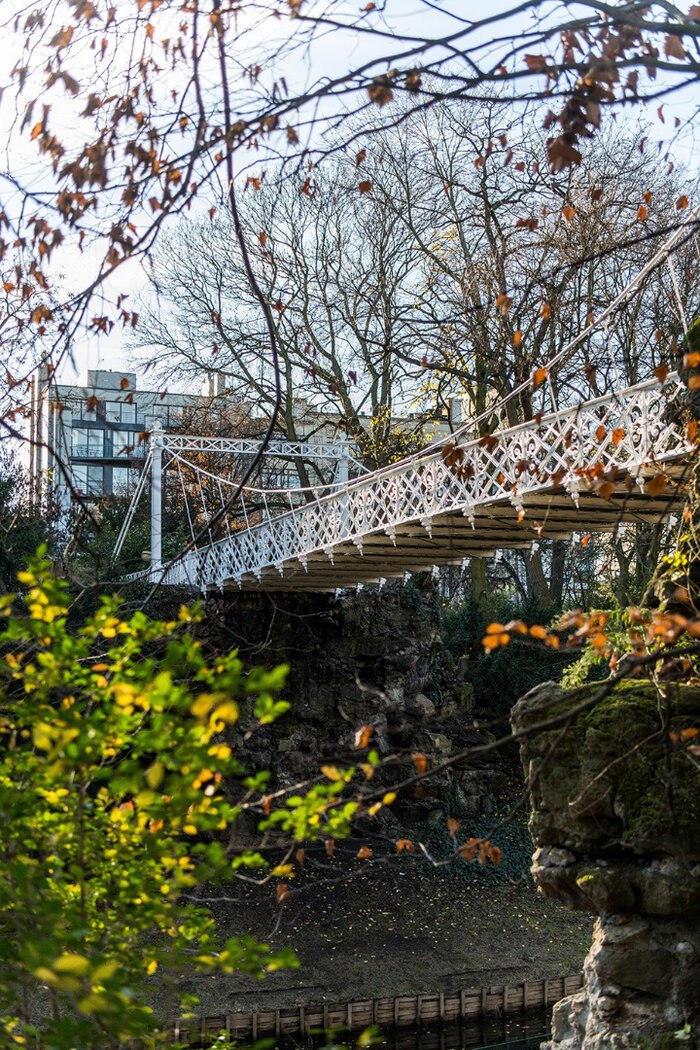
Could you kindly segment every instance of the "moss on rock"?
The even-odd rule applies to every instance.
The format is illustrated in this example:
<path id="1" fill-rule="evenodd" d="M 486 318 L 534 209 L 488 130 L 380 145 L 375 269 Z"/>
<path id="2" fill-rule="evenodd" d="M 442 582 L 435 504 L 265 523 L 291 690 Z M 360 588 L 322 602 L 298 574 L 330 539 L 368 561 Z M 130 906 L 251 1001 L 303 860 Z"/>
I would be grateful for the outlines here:
<path id="1" fill-rule="evenodd" d="M 663 699 L 650 681 L 623 681 L 606 696 L 598 683 L 567 693 L 551 682 L 532 691 L 513 710 L 515 729 L 530 727 L 559 716 L 563 722 L 524 738 L 520 754 L 529 777 L 533 808 L 530 831 L 540 846 L 561 845 L 582 854 L 596 855 L 624 850 L 639 854 L 668 855 L 690 860 L 700 860 L 700 782 L 697 768 L 684 752 L 685 746 L 674 742 L 673 734 L 700 724 L 700 687 L 675 684 L 665 685 Z M 600 693 L 599 701 L 579 710 Z M 665 724 L 660 710 L 665 706 Z"/>

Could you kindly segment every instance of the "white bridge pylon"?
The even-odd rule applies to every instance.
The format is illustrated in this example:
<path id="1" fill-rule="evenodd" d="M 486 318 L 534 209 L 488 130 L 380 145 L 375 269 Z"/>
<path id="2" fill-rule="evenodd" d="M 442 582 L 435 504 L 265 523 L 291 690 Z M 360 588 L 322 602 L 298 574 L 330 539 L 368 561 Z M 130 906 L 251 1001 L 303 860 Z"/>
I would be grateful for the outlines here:
<path id="1" fill-rule="evenodd" d="M 471 556 L 487 556 L 502 548 L 528 548 L 536 539 L 569 539 L 572 534 L 614 530 L 620 522 L 655 522 L 683 504 L 689 449 L 683 426 L 670 406 L 685 389 L 676 374 L 669 375 L 663 385 L 658 378 L 500 432 L 457 445 L 446 440 L 443 447 L 350 482 L 320 498 L 299 505 L 186 554 L 151 578 L 164 584 L 192 586 L 202 590 L 234 588 L 249 591 L 333 590 L 461 562 Z"/>

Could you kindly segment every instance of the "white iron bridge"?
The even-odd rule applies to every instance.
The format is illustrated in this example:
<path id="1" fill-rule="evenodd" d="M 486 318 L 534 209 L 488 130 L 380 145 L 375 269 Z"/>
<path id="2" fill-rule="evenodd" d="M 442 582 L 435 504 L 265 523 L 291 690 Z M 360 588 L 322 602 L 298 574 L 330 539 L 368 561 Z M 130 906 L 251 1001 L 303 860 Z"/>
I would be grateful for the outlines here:
<path id="1" fill-rule="evenodd" d="M 687 486 L 691 448 L 681 409 L 686 390 L 678 374 L 660 371 L 650 380 L 593 399 L 557 408 L 552 377 L 584 342 L 611 350 L 612 376 L 618 375 L 611 334 L 627 306 L 636 311 L 646 278 L 655 268 L 668 264 L 679 325 L 688 330 L 671 253 L 691 238 L 700 209 L 694 209 L 622 291 L 555 356 L 504 399 L 454 433 L 424 451 L 378 471 L 350 479 L 351 468 L 359 468 L 350 443 L 271 443 L 263 449 L 241 439 L 152 433 L 145 467 L 117 544 L 118 554 L 149 475 L 151 479 L 151 567 L 142 574 L 156 584 L 192 587 L 202 591 L 232 588 L 244 591 L 331 591 L 487 556 L 500 549 L 527 548 L 535 542 L 616 529 L 624 522 L 655 523 L 682 507 Z M 335 478 L 312 488 L 258 489 L 239 483 L 224 467 L 222 458 L 256 452 L 270 456 L 322 461 Z M 189 548 L 164 565 L 162 555 L 162 482 L 164 469 L 179 485 L 192 539 Z M 518 426 L 506 426 L 508 401 L 537 391 L 542 410 Z"/>
<path id="2" fill-rule="evenodd" d="M 570 538 L 572 534 L 614 530 L 621 522 L 655 522 L 682 506 L 690 447 L 671 407 L 684 388 L 674 373 L 663 385 L 656 379 L 504 431 L 456 445 L 452 439 L 438 449 L 338 487 L 319 498 L 296 505 L 183 555 L 167 568 L 152 568 L 151 577 L 165 584 L 209 588 L 274 591 L 333 590 L 461 562 L 472 556 L 487 556 L 502 548 L 527 548 L 536 540 Z"/>

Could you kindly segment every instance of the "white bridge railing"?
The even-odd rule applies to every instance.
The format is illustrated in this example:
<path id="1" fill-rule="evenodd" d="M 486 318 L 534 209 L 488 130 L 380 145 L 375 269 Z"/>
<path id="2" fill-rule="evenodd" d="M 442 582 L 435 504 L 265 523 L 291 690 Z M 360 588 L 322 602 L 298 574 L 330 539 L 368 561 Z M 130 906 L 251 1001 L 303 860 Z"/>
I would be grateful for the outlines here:
<path id="1" fill-rule="evenodd" d="M 371 534 L 384 533 L 395 543 L 398 529 L 418 523 L 430 537 L 435 518 L 460 514 L 473 524 L 480 508 L 507 503 L 521 511 L 528 496 L 555 488 L 567 493 L 577 506 L 579 493 L 598 487 L 602 479 L 624 474 L 643 484 L 643 475 L 662 463 L 686 457 L 688 449 L 682 426 L 668 406 L 684 388 L 677 374 L 670 374 L 663 385 L 655 379 L 481 438 L 458 441 L 453 450 L 449 438 L 439 447 L 352 482 L 313 501 L 296 506 L 202 548 L 188 552 L 152 578 L 167 585 L 222 586 L 226 581 L 238 584 L 251 573 L 258 580 L 271 568 L 283 576 L 287 565 L 307 567 L 307 558 L 321 551 L 333 564 L 335 548 L 352 542 L 361 553 L 364 540 Z"/>

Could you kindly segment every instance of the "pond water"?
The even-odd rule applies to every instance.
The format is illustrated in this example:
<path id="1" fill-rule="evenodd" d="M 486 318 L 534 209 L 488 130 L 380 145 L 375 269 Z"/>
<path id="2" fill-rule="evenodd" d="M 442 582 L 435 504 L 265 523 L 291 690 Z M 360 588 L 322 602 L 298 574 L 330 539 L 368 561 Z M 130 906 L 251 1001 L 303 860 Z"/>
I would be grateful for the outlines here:
<path id="1" fill-rule="evenodd" d="M 375 1041 L 365 1044 L 369 1050 L 373 1047 L 386 1050 L 538 1050 L 540 1043 L 549 1038 L 551 1012 L 550 1008 L 545 1010 L 530 1010 L 525 1013 L 485 1017 L 454 1022 L 382 1030 Z M 301 1038 L 288 1036 L 279 1041 L 261 1041 L 269 1048 L 276 1044 L 279 1050 L 320 1050 L 324 1048 L 356 1047 L 357 1032 L 351 1036 L 345 1031 L 325 1035 L 320 1033 Z"/>

